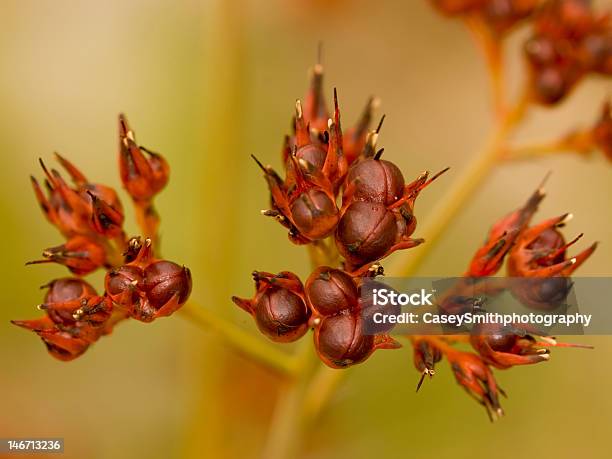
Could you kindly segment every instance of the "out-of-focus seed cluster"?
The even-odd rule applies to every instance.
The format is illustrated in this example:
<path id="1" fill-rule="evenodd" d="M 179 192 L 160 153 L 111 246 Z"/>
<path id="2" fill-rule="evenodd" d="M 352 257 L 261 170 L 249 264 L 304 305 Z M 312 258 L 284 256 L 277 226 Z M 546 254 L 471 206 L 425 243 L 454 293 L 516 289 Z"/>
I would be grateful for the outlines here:
<path id="1" fill-rule="evenodd" d="M 296 102 L 293 134 L 286 137 L 282 151 L 285 177 L 255 159 L 263 172 L 271 194 L 271 208 L 261 213 L 275 219 L 288 229 L 290 240 L 297 244 L 312 244 L 315 250 L 329 252 L 330 246 L 342 256 L 341 266 L 319 266 L 309 277 L 304 286 L 297 276 L 288 272 L 274 273 L 254 272 L 256 294 L 252 299 L 232 298 L 236 304 L 253 316 L 258 327 L 268 338 L 280 342 L 296 341 L 313 327 L 315 348 L 322 361 L 332 368 L 343 368 L 364 361 L 377 349 L 398 348 L 399 344 L 387 335 L 385 328 L 375 335 L 364 333 L 363 316 L 371 311 L 371 305 L 361 303 L 363 277 L 374 277 L 383 271 L 378 262 L 395 251 L 414 247 L 424 240 L 411 238 L 416 228 L 415 202 L 420 192 L 445 170 L 431 177 L 426 171 L 408 184 L 396 164 L 381 158 L 383 150 L 376 147 L 383 119 L 374 130 L 370 130 L 373 110 L 378 102 L 371 98 L 356 126 L 342 133 L 338 96 L 334 90 L 334 109 L 331 118 L 323 96 L 323 69 L 318 63 L 313 70 L 310 88 L 303 103 Z"/>
<path id="2" fill-rule="evenodd" d="M 44 250 L 42 259 L 27 264 L 56 263 L 64 265 L 76 276 L 83 276 L 102 268 L 106 270 L 105 291 L 100 296 L 93 287 L 80 277 L 62 278 L 49 282 L 43 304 L 38 307 L 47 314 L 41 319 L 12 321 L 17 325 L 35 332 L 44 342 L 51 355 L 61 360 L 71 360 L 79 356 L 102 336 L 111 333 L 116 323 L 128 318 L 146 322 L 169 315 L 185 303 L 190 293 L 192 284 L 189 270 L 172 262 L 154 258 L 152 239 L 136 237 L 128 239 L 123 228 L 124 218 L 123 207 L 115 190 L 105 185 L 91 183 L 75 166 L 57 153 L 56 158 L 72 179 L 71 187 L 56 169 L 50 169 L 40 160 L 45 175 L 44 190 L 35 177 L 31 178 L 36 197 L 47 220 L 55 226 L 66 239 L 66 243 Z M 168 181 L 169 169 L 163 157 L 137 145 L 125 118 L 121 115 L 119 119 L 119 166 L 122 182 L 137 208 L 150 210 L 143 213 L 143 224 L 149 231 L 157 228 L 158 219 L 153 207 L 153 197 L 162 190 Z"/>
<path id="3" fill-rule="evenodd" d="M 599 13 L 595 11 L 590 0 L 555 0 L 544 4 L 533 20 L 533 34 L 525 44 L 525 51 L 531 71 L 532 85 L 535 99 L 542 104 L 553 104 L 562 101 L 583 77 L 590 73 L 612 76 L 612 24 L 609 13 Z"/>
<path id="4" fill-rule="evenodd" d="M 508 290 L 520 303 L 533 310 L 551 310 L 563 304 L 571 287 L 569 276 L 589 258 L 597 247 L 596 242 L 572 258 L 567 255 L 568 248 L 579 240 L 582 235 L 567 243 L 560 230 L 571 218 L 571 214 L 561 215 L 531 226 L 531 220 L 544 196 L 544 191 L 540 187 L 532 194 L 524 205 L 500 219 L 491 228 L 485 242 L 476 252 L 463 277 L 439 299 L 438 308 L 440 312 L 456 314 L 473 311 L 474 303 L 457 303 L 456 298 L 485 296 Z M 503 393 L 497 384 L 490 367 L 505 369 L 517 365 L 532 364 L 549 360 L 549 348 L 559 345 L 577 347 L 581 345 L 561 344 L 529 325 L 513 324 L 506 326 L 499 324 L 479 324 L 470 333 L 469 342 L 476 353 L 464 352 L 450 346 L 458 337 L 413 337 L 415 366 L 423 374 L 419 386 L 425 376 L 435 374 L 434 366 L 443 356 L 447 358 L 458 382 L 485 407 L 492 419 L 503 414 L 498 397 Z M 502 269 L 505 260 L 508 278 L 495 278 L 495 282 L 488 280 L 481 282 L 482 278 L 495 275 Z M 515 278 L 524 278 L 516 283 Z"/>
<path id="5" fill-rule="evenodd" d="M 565 99 L 575 87 L 579 81 L 589 74 L 612 75 L 612 26 L 610 11 L 600 12 L 595 10 L 592 0 L 429 0 L 439 11 L 448 16 L 459 16 L 470 22 L 484 26 L 493 40 L 501 41 L 515 26 L 529 22 L 533 31 L 524 44 L 524 50 L 530 73 L 530 90 L 532 100 L 543 105 L 553 105 Z"/>

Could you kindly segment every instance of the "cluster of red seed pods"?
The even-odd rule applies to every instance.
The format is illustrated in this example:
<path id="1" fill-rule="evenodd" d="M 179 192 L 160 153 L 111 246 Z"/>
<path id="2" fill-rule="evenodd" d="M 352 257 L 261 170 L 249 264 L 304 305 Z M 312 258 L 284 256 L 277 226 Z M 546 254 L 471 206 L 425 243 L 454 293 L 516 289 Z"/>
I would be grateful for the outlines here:
<path id="1" fill-rule="evenodd" d="M 609 14 L 595 12 L 591 0 L 553 0 L 545 3 L 535 17 L 533 23 L 533 35 L 525 44 L 525 51 L 531 69 L 533 90 L 536 100 L 543 104 L 553 104 L 562 100 L 586 74 L 592 73 L 612 75 L 612 24 Z"/>
<path id="2" fill-rule="evenodd" d="M 328 243 L 323 241 L 327 237 L 344 259 L 341 267 L 319 266 L 309 277 L 304 286 L 296 275 L 285 271 L 276 275 L 260 272 L 253 273 L 257 294 L 251 299 L 232 298 L 236 304 L 253 316 L 260 331 L 274 341 L 287 342 L 297 340 L 313 327 L 315 348 L 322 361 L 333 368 L 343 368 L 364 361 L 377 349 L 395 348 L 400 345 L 388 336 L 387 329 L 376 330 L 377 334 L 367 334 L 364 329 L 364 317 L 372 310 L 361 302 L 360 293 L 364 277 L 373 277 L 382 271 L 377 262 L 397 250 L 414 247 L 424 240 L 410 238 L 416 227 L 413 205 L 420 192 L 441 173 L 431 178 L 426 172 L 407 185 L 402 173 L 394 163 L 380 158 L 384 150 L 375 151 L 382 120 L 375 131 L 369 130 L 376 99 L 370 98 L 356 126 L 342 133 L 338 97 L 334 90 L 334 109 L 331 118 L 323 96 L 323 68 L 318 63 L 313 70 L 310 88 L 303 103 L 296 101 L 293 135 L 285 137 L 282 155 L 286 173 L 284 179 L 270 167 L 255 160 L 264 173 L 271 195 L 271 209 L 261 212 L 267 216 L 273 217 L 289 230 L 289 239 L 296 244 L 310 244 L 323 249 Z"/>
<path id="3" fill-rule="evenodd" d="M 554 307 L 564 300 L 570 287 L 569 276 L 590 257 L 596 248 L 596 242 L 572 258 L 567 256 L 567 249 L 579 239 L 582 234 L 567 244 L 559 229 L 569 220 L 571 214 L 566 214 L 530 226 L 532 218 L 545 195 L 541 187 L 532 194 L 524 205 L 503 217 L 492 226 L 485 242 L 476 252 L 464 276 L 465 281 L 472 289 L 481 278 L 497 274 L 506 262 L 508 281 L 501 279 L 494 284 L 508 289 L 523 305 L 536 310 L 544 310 Z M 481 324 L 475 327 L 469 337 L 469 341 L 476 354 L 457 350 L 448 344 L 459 337 L 447 338 L 417 337 L 413 339 L 415 366 L 422 374 L 420 386 L 425 376 L 434 374 L 434 366 L 443 356 L 447 358 L 459 383 L 485 407 L 492 418 L 503 413 L 499 401 L 499 393 L 504 394 L 496 384 L 490 366 L 500 369 L 541 362 L 549 359 L 549 348 L 557 346 L 570 347 L 589 347 L 559 342 L 528 325 Z M 511 282 L 515 278 L 521 278 L 521 282 Z M 444 307 L 444 301 L 440 300 L 440 307 Z"/>
<path id="4" fill-rule="evenodd" d="M 368 334 L 364 329 L 364 321 L 372 305 L 363 304 L 361 292 L 363 278 L 352 276 L 343 270 L 326 266 L 321 266 L 312 272 L 304 285 L 294 273 L 282 272 L 276 275 L 269 273 L 253 272 L 257 294 L 251 299 L 232 297 L 233 302 L 252 315 L 260 331 L 270 339 L 277 342 L 293 342 L 305 335 L 309 328 L 314 328 L 314 343 L 316 351 L 323 362 L 333 368 L 344 368 L 364 361 L 377 349 L 391 349 L 398 348 L 399 344 L 385 333 L 388 329 L 379 330 L 377 334 Z"/>
<path id="5" fill-rule="evenodd" d="M 464 17 L 473 27 L 482 28 L 495 40 L 500 40 L 519 23 L 529 21 L 532 25 L 532 34 L 523 45 L 530 72 L 530 88 L 532 99 L 540 104 L 549 105 L 559 103 L 569 94 L 579 81 L 588 74 L 612 75 L 612 24 L 609 12 L 596 12 L 592 0 L 431 0 L 432 4 L 445 15 Z"/>
<path id="6" fill-rule="evenodd" d="M 44 259 L 27 263 L 34 264 L 53 262 L 64 265 L 76 276 L 83 276 L 102 268 L 106 270 L 105 293 L 99 296 L 95 289 L 80 277 L 61 278 L 50 282 L 43 303 L 38 307 L 47 313 L 42 319 L 12 321 L 17 325 L 36 332 L 46 345 L 51 355 L 61 360 L 71 360 L 79 356 L 102 336 L 110 333 L 117 322 L 130 318 L 145 322 L 169 315 L 185 303 L 190 293 L 192 284 L 189 270 L 172 262 L 154 258 L 152 238 L 156 236 L 158 218 L 153 206 L 153 197 L 162 190 L 168 181 L 169 169 L 162 156 L 137 145 L 124 117 L 119 116 L 119 168 L 123 185 L 134 202 L 141 225 L 147 236 L 143 241 L 139 236 L 128 239 L 123 228 L 124 218 L 123 207 L 115 190 L 105 185 L 91 183 L 74 165 L 56 153 L 58 160 L 70 176 L 73 183 L 72 188 L 57 170 L 48 168 L 40 161 L 46 177 L 45 181 L 46 195 L 36 179 L 32 176 L 32 183 L 36 197 L 46 217 L 67 240 L 64 244 L 43 251 Z"/>

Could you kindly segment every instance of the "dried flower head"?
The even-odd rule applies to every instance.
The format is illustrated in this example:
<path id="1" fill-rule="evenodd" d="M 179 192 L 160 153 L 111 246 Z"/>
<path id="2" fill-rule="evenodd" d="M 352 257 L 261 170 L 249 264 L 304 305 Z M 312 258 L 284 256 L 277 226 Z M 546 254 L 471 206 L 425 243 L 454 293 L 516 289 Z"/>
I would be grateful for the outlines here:
<path id="1" fill-rule="evenodd" d="M 43 258 L 26 264 L 57 263 L 64 265 L 75 275 L 82 276 L 102 268 L 107 270 L 104 295 L 98 295 L 92 286 L 78 277 L 57 279 L 48 284 L 44 302 L 38 307 L 47 313 L 42 319 L 13 321 L 14 324 L 35 332 L 45 343 L 50 354 L 60 360 L 69 361 L 81 355 L 102 336 L 110 334 L 116 324 L 130 317 L 146 322 L 171 314 L 185 303 L 191 291 L 191 276 L 188 269 L 166 260 L 154 258 L 152 239 L 127 238 L 123 229 L 124 219 L 123 208 L 117 194 L 111 187 L 90 182 L 78 168 L 57 153 L 56 158 L 70 176 L 73 185 L 69 186 L 57 170 L 48 168 L 40 161 L 45 177 L 46 195 L 35 177 L 31 178 L 35 195 L 46 217 L 66 238 L 66 243 L 44 250 Z M 169 169 L 164 158 L 137 145 L 124 117 L 120 116 L 120 146 L 119 161 L 121 177 L 134 202 L 142 229 L 152 237 L 157 237 L 158 218 L 151 199 L 167 184 Z"/>

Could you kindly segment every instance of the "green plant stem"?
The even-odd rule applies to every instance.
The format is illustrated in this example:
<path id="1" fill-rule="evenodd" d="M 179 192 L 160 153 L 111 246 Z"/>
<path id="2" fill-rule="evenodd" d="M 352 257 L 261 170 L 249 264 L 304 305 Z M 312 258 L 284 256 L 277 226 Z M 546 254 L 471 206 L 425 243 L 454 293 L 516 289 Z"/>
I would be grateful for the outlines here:
<path id="1" fill-rule="evenodd" d="M 317 362 L 317 358 L 312 348 L 311 340 L 305 340 L 301 344 L 298 354 L 298 377 L 287 381 L 281 386 L 279 396 L 277 400 L 266 443 L 262 456 L 267 459 L 284 459 L 297 457 L 302 443 L 305 426 L 304 419 L 300 415 L 305 395 L 308 389 L 313 368 Z"/>
<path id="2" fill-rule="evenodd" d="M 298 359 L 280 350 L 275 346 L 226 320 L 210 309 L 198 305 L 190 301 L 179 310 L 180 315 L 205 329 L 215 333 L 235 350 L 284 375 L 293 376 L 298 373 L 299 364 Z"/>
<path id="3" fill-rule="evenodd" d="M 315 420 L 336 391 L 343 378 L 346 377 L 351 370 L 350 368 L 342 370 L 332 369 L 324 365 L 320 365 L 312 380 L 309 388 L 305 395 L 303 406 L 301 408 L 303 417 L 305 422 L 310 424 Z"/>
<path id="4" fill-rule="evenodd" d="M 483 58 L 487 67 L 495 116 L 500 119 L 504 116 L 506 108 L 505 92 L 505 78 L 502 48 L 502 42 L 495 36 L 490 28 L 479 14 L 465 16 L 465 22 L 467 27 L 473 38 L 476 45 L 480 50 Z"/>
<path id="5" fill-rule="evenodd" d="M 306 395 L 311 385 L 311 379 L 317 364 L 321 366 L 315 353 L 309 336 L 303 338 L 297 356 L 297 367 L 296 376 L 292 381 L 287 381 L 281 389 L 276 405 L 262 457 L 269 459 L 283 459 L 297 457 L 306 427 L 305 419 L 302 415 L 302 409 Z M 324 240 L 307 246 L 312 269 L 324 265 L 332 266 L 336 265 L 339 259 L 335 246 L 331 240 Z"/>

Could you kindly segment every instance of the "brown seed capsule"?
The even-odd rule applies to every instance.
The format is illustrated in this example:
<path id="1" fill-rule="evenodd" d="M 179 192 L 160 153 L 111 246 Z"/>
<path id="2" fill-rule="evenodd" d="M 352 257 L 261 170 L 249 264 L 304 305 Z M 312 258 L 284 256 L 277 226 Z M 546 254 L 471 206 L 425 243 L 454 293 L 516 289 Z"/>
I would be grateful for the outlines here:
<path id="1" fill-rule="evenodd" d="M 124 217 L 122 211 L 116 209 L 108 203 L 98 197 L 93 193 L 89 191 L 87 193 L 91 199 L 92 205 L 92 223 L 93 227 L 98 234 L 110 238 L 121 237 L 123 234 L 123 227 Z"/>
<path id="2" fill-rule="evenodd" d="M 324 363 L 333 368 L 344 368 L 362 362 L 368 358 L 375 349 L 374 335 L 365 335 L 362 330 L 362 323 L 358 313 L 351 313 L 347 312 L 333 316 L 323 318 L 320 324 L 315 328 L 314 339 L 315 347 L 319 356 Z"/>
<path id="3" fill-rule="evenodd" d="M 381 282 L 373 280 L 368 280 L 363 282 L 359 289 L 359 309 L 368 333 L 377 334 L 390 332 L 394 327 L 394 323 L 376 323 L 374 315 L 380 313 L 386 316 L 398 316 L 401 312 L 401 305 L 390 302 L 384 305 L 374 304 L 374 289 L 378 290 L 385 289 L 389 291 L 396 291 L 389 286 Z"/>
<path id="4" fill-rule="evenodd" d="M 142 287 L 145 292 L 150 303 L 154 308 L 158 310 L 166 304 L 176 295 L 178 305 L 184 304 L 188 298 L 190 294 L 192 286 L 191 274 L 188 268 L 182 267 L 170 261 L 162 260 L 151 263 L 144 269 L 144 283 Z"/>
<path id="5" fill-rule="evenodd" d="M 53 281 L 44 287 L 48 287 L 44 300 L 44 304 L 39 307 L 46 311 L 48 315 L 54 323 L 58 323 L 75 322 L 73 315 L 75 310 L 79 308 L 82 301 L 86 303 L 91 298 L 97 296 L 95 289 L 90 284 L 83 280 L 78 278 L 61 278 Z"/>
<path id="6" fill-rule="evenodd" d="M 130 128 L 124 115 L 119 115 L 119 164 L 120 174 L 124 187 L 133 199 L 137 201 L 146 201 L 151 199 L 164 188 L 168 181 L 169 175 L 169 167 L 165 159 L 160 155 L 136 144 L 134 133 Z"/>
<path id="7" fill-rule="evenodd" d="M 85 332 L 93 332 L 93 341 L 97 340 L 101 333 L 97 329 L 100 327 L 106 327 L 107 323 L 111 317 L 113 310 L 112 300 L 106 296 L 95 296 L 81 302 L 81 306 L 73 312 L 72 316 L 74 320 L 85 323 L 91 327 L 81 327 L 81 329 L 86 331 L 78 334 L 79 337 L 84 338 Z M 95 330 L 84 330 L 87 328 L 93 328 Z"/>
<path id="8" fill-rule="evenodd" d="M 358 306 L 358 290 L 352 277 L 342 270 L 331 268 L 326 266 L 322 266 L 315 270 L 309 277 L 305 285 L 305 294 L 308 302 L 312 309 L 322 316 L 328 316 L 336 314 L 346 309 L 352 309 Z"/>
<path id="9" fill-rule="evenodd" d="M 395 214 L 383 204 L 357 201 L 352 203 L 346 210 L 338 224 L 335 235 L 335 239 L 338 250 L 350 266 L 360 266 L 366 263 L 375 261 L 383 257 L 396 241 L 398 229 Z"/>
<path id="10" fill-rule="evenodd" d="M 528 330 L 519 328 L 512 325 L 506 326 L 498 324 L 478 324 L 474 328 L 470 337 L 470 343 L 484 361 L 494 367 L 502 369 L 517 365 L 535 364 L 549 359 L 548 349 L 541 347 L 534 337 L 528 334 Z"/>
<path id="11" fill-rule="evenodd" d="M 106 264 L 106 253 L 104 247 L 99 243 L 85 236 L 74 236 L 64 244 L 55 247 L 47 248 L 42 254 L 44 259 L 27 262 L 26 265 L 49 263 L 56 263 L 64 265 L 73 273 L 77 275 L 86 275 L 98 269 Z"/>
<path id="12" fill-rule="evenodd" d="M 566 244 L 561 234 L 557 228 L 569 220 L 572 214 L 565 214 L 545 221 L 539 224 L 526 229 L 520 234 L 509 254 L 507 269 L 510 276 L 520 278 L 512 281 L 510 288 L 512 295 L 524 305 L 533 309 L 546 310 L 552 310 L 563 304 L 572 286 L 569 276 L 593 253 L 597 246 L 596 242 L 571 259 L 566 259 L 567 249 L 581 238 L 582 234 Z"/>
<path id="13" fill-rule="evenodd" d="M 302 283 L 295 274 L 285 271 L 275 275 L 270 273 L 254 271 L 253 276 L 255 281 L 256 293 L 253 299 L 246 299 L 233 296 L 232 300 L 235 304 L 253 316 L 257 326 L 262 333 L 272 340 L 278 342 L 292 342 L 303 336 L 308 329 L 308 323 L 311 313 L 303 298 L 304 294 Z"/>
<path id="14" fill-rule="evenodd" d="M 105 278 L 105 288 L 107 293 L 115 303 L 127 309 L 132 308 L 139 300 L 140 295 L 138 286 L 143 283 L 144 274 L 142 270 L 136 266 L 130 265 L 124 265 L 108 272 Z"/>
<path id="15" fill-rule="evenodd" d="M 101 333 L 101 329 L 97 329 L 84 322 L 80 322 L 71 324 L 59 324 L 55 323 L 47 315 L 42 318 L 30 320 L 15 320 L 11 321 L 13 324 L 32 331 L 38 335 L 46 346 L 51 356 L 63 361 L 70 361 L 81 355 L 86 351 L 90 344 L 96 341 L 99 337 Z"/>
<path id="16" fill-rule="evenodd" d="M 48 289 L 45 296 L 45 303 L 59 303 L 79 299 L 83 299 L 97 295 L 95 289 L 88 283 L 84 280 L 79 278 L 60 278 L 53 281 L 43 287 Z"/>
<path id="17" fill-rule="evenodd" d="M 82 355 L 89 347 L 90 343 L 80 338 L 75 338 L 67 332 L 63 332 L 56 330 L 44 331 L 38 332 L 50 355 L 59 360 L 64 361 L 71 361 Z"/>
<path id="18" fill-rule="evenodd" d="M 540 266 L 550 266 L 554 264 L 562 262 L 565 258 L 566 251 L 564 247 L 565 245 L 565 240 L 562 234 L 555 228 L 551 228 L 542 232 L 528 247 L 534 254 L 535 262 Z"/>
<path id="19" fill-rule="evenodd" d="M 364 201 L 380 203 L 384 204 L 388 206 L 394 203 L 403 196 L 405 183 L 403 175 L 397 166 L 391 162 L 380 159 L 369 158 L 355 163 L 349 170 L 346 181 L 345 190 L 353 188 L 351 195 L 351 199 L 357 201 Z"/>
<path id="20" fill-rule="evenodd" d="M 301 194 L 292 204 L 290 208 L 293 221 L 300 233 L 316 240 L 324 237 L 331 233 L 335 227 L 338 221 L 338 210 L 335 203 L 328 194 L 318 189 L 313 188 Z"/>
<path id="21" fill-rule="evenodd" d="M 276 287 L 272 287 L 266 291 L 266 293 L 260 297 L 254 306 L 254 317 L 259 330 L 273 341 L 282 342 L 291 342 L 297 340 L 305 334 L 308 328 L 308 320 L 310 316 L 310 312 L 301 298 L 297 295 L 286 289 Z"/>
<path id="22" fill-rule="evenodd" d="M 327 154 L 321 147 L 315 144 L 308 144 L 297 149 L 295 155 L 298 160 L 303 160 L 309 163 L 313 167 L 318 170 L 322 170 L 324 165 Z M 293 163 L 289 160 L 286 167 L 291 167 Z"/>

